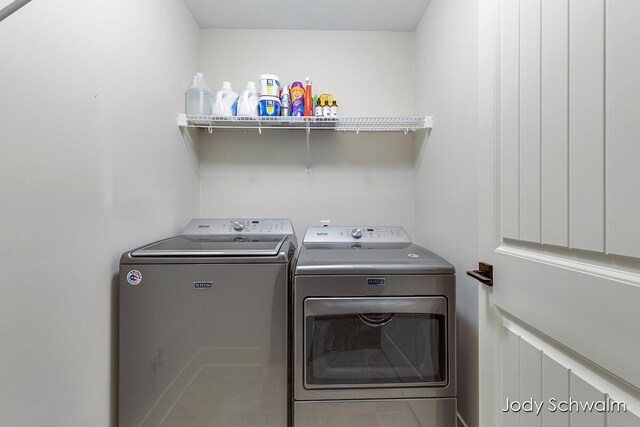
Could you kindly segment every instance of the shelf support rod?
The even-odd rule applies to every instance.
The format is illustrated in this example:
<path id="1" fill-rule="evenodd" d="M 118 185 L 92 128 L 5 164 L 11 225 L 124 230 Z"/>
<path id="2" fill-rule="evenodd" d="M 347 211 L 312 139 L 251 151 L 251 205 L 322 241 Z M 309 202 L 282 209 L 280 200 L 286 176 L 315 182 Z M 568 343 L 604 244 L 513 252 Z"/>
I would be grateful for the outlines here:
<path id="1" fill-rule="evenodd" d="M 308 121 L 306 124 L 306 160 L 307 174 L 311 174 L 310 165 L 310 124 Z"/>
<path id="2" fill-rule="evenodd" d="M 0 21 L 4 20 L 31 1 L 32 0 L 16 0 L 11 2 L 6 6 L 0 10 Z"/>

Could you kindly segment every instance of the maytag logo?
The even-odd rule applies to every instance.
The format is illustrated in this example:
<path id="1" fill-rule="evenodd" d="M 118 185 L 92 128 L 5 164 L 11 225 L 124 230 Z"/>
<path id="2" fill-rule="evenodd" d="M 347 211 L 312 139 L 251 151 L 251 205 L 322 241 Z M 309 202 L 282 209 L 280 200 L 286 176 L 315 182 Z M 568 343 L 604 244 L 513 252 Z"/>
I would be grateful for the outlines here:
<path id="1" fill-rule="evenodd" d="M 320 236 L 328 236 L 328 233 L 326 232 L 318 232 L 317 235 Z"/>
<path id="2" fill-rule="evenodd" d="M 385 284 L 385 278 L 368 278 L 367 281 L 368 285 L 377 286 L 384 286 Z"/>
<path id="3" fill-rule="evenodd" d="M 210 282 L 194 282 L 194 288 L 197 289 L 209 289 L 213 288 L 213 282 L 209 281 Z"/>

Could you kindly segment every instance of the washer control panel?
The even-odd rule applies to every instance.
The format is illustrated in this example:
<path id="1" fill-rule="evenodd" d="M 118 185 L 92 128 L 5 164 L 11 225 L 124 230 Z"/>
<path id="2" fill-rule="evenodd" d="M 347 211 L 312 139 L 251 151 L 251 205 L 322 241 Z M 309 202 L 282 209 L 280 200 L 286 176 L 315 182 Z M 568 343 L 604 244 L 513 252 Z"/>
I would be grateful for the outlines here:
<path id="1" fill-rule="evenodd" d="M 226 235 L 249 234 L 262 234 L 283 235 L 294 234 L 292 223 L 289 219 L 276 219 L 272 218 L 264 219 L 240 218 L 228 218 L 224 219 L 192 219 L 183 232 L 182 235 Z"/>
<path id="2" fill-rule="evenodd" d="M 397 226 L 351 226 L 347 227 L 333 226 L 325 227 L 309 227 L 306 232 L 303 243 L 345 243 L 359 241 L 373 243 L 411 243 L 411 240 L 403 227 Z"/>

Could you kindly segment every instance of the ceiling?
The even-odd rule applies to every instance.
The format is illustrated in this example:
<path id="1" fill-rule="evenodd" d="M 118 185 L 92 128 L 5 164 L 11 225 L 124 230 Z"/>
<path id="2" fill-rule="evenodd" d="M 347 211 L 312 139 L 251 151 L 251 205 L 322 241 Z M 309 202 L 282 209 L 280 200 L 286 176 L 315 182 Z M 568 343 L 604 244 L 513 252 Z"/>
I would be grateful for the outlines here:
<path id="1" fill-rule="evenodd" d="M 345 30 L 414 31 L 430 1 L 430 0 L 256 0 L 184 0 L 201 28 L 273 29 Z"/>

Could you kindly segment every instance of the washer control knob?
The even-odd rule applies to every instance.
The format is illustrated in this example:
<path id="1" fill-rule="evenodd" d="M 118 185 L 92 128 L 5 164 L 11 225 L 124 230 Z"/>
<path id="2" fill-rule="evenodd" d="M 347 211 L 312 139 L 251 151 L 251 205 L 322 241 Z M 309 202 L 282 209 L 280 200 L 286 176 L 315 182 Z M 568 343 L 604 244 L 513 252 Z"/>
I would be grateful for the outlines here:
<path id="1" fill-rule="evenodd" d="M 351 230 L 351 236 L 356 239 L 360 239 L 361 238 L 363 234 L 362 229 L 358 228 L 355 228 Z"/>
<path id="2" fill-rule="evenodd" d="M 241 221 L 233 221 L 232 225 L 233 225 L 234 230 L 239 231 L 243 231 L 245 228 L 245 223 Z"/>

